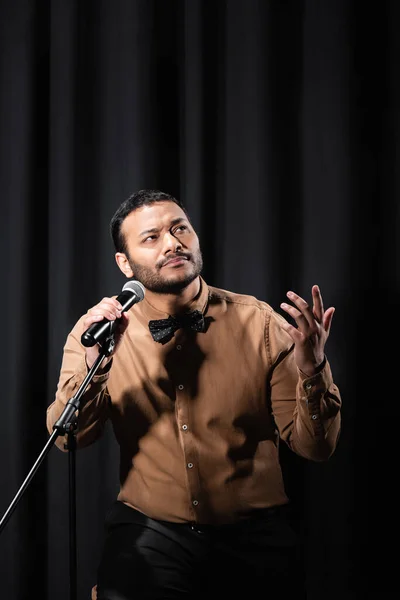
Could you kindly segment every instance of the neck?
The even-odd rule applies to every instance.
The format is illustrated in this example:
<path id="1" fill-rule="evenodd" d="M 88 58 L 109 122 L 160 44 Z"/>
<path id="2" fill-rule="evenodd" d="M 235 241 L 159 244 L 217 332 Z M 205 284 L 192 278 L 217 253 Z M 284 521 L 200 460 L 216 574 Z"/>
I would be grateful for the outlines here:
<path id="1" fill-rule="evenodd" d="M 186 287 L 179 292 L 174 294 L 159 294 L 146 289 L 146 299 L 152 306 L 158 310 L 172 315 L 185 311 L 200 293 L 200 277 L 198 277 Z"/>

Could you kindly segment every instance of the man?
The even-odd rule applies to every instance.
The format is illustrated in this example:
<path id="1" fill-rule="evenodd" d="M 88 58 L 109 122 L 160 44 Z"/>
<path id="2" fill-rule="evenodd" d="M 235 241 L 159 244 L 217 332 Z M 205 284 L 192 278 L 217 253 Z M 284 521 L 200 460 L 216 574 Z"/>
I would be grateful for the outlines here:
<path id="1" fill-rule="evenodd" d="M 294 325 L 261 300 L 208 286 L 201 275 L 203 263 L 197 235 L 183 206 L 176 198 L 156 190 L 141 190 L 121 204 L 110 222 L 116 261 L 124 276 L 138 280 L 145 287 L 144 299 L 125 312 L 115 297 L 106 297 L 80 318 L 67 338 L 55 400 L 47 410 L 47 425 L 49 433 L 99 355 L 99 346 L 83 348 L 80 337 L 90 326 L 105 319 L 116 322 L 114 352 L 104 359 L 82 399 L 78 420 L 77 447 L 87 446 L 100 437 L 109 419 L 120 447 L 120 492 L 106 519 L 106 536 L 97 579 L 97 600 L 124 600 L 222 597 L 277 598 L 302 597 L 297 542 L 287 511 L 289 504 L 279 460 L 279 439 L 299 455 L 313 461 L 328 461 L 337 446 L 341 422 L 341 398 L 324 351 L 335 308 L 325 309 L 318 285 L 312 287 L 312 306 L 294 292 L 287 292 L 290 303 L 280 304 Z M 58 438 L 57 445 L 63 450 L 64 439 Z"/>

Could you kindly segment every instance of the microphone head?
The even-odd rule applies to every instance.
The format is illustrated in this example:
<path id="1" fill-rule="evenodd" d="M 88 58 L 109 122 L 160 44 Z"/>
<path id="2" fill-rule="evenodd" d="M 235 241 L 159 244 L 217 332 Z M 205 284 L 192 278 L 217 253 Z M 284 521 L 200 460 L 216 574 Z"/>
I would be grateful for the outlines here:
<path id="1" fill-rule="evenodd" d="M 138 296 L 139 300 L 140 301 L 144 299 L 145 292 L 145 288 L 144 287 L 139 281 L 135 280 L 130 280 L 123 286 L 122 290 L 125 291 L 129 291 L 133 292 Z"/>

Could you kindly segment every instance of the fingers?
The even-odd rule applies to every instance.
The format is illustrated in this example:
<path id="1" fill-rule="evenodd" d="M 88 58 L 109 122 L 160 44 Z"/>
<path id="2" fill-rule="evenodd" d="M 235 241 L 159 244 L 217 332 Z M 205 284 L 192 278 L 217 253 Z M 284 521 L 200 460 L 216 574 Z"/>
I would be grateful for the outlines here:
<path id="1" fill-rule="evenodd" d="M 335 311 L 335 307 L 331 307 L 325 312 L 323 320 L 323 326 L 326 332 L 329 334 L 333 317 Z"/>
<path id="2" fill-rule="evenodd" d="M 116 299 L 112 298 L 105 297 L 96 305 L 88 310 L 87 314 L 84 321 L 84 325 L 87 327 L 96 322 L 98 322 L 104 319 L 111 321 L 121 318 L 122 314 L 122 306 Z"/>
<path id="3" fill-rule="evenodd" d="M 298 295 L 292 291 L 287 291 L 287 297 L 292 301 L 295 306 L 290 305 L 286 303 L 281 303 L 281 308 L 291 316 L 295 320 L 299 327 L 303 326 L 307 326 L 311 327 L 314 325 L 315 321 L 314 315 L 312 313 L 309 304 L 302 298 Z"/>
<path id="4" fill-rule="evenodd" d="M 312 292 L 313 306 L 311 310 L 311 306 L 300 296 L 292 291 L 287 291 L 287 297 L 293 302 L 294 306 L 286 303 L 281 303 L 281 308 L 291 316 L 296 322 L 300 328 L 307 326 L 312 329 L 315 327 L 316 322 L 323 325 L 324 329 L 329 332 L 335 308 L 331 307 L 325 311 L 321 293 L 318 285 L 312 285 Z"/>
<path id="5" fill-rule="evenodd" d="M 312 287 L 313 309 L 313 313 L 316 319 L 320 322 L 322 322 L 323 317 L 324 313 L 324 308 L 322 298 L 319 287 L 318 285 L 313 285 Z"/>
<path id="6" fill-rule="evenodd" d="M 312 288 L 313 303 L 313 312 L 315 317 L 319 323 L 321 323 L 325 331 L 329 334 L 335 308 L 331 307 L 325 311 L 321 293 L 318 285 L 314 285 Z"/>
<path id="7" fill-rule="evenodd" d="M 92 316 L 97 317 L 105 318 L 109 320 L 114 320 L 121 317 L 122 306 L 116 299 L 110 298 L 104 298 L 101 302 L 89 310 L 88 314 Z"/>

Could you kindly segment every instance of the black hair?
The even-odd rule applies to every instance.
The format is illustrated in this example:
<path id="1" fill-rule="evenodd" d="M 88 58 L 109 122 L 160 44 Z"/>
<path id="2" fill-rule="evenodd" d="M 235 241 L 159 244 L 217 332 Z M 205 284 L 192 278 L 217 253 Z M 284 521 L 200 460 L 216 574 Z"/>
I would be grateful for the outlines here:
<path id="1" fill-rule="evenodd" d="M 126 253 L 126 242 L 124 237 L 121 232 L 121 226 L 126 217 L 132 212 L 144 206 L 150 205 L 156 202 L 161 202 L 170 201 L 176 203 L 184 211 L 187 218 L 189 219 L 186 209 L 178 199 L 171 195 L 158 190 L 148 189 L 144 189 L 134 193 L 125 200 L 119 207 L 113 216 L 110 222 L 110 231 L 116 252 Z"/>

